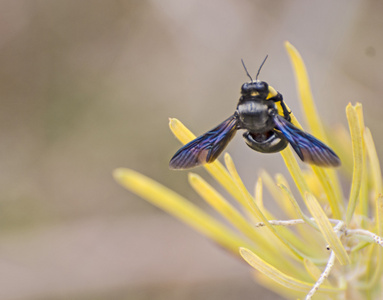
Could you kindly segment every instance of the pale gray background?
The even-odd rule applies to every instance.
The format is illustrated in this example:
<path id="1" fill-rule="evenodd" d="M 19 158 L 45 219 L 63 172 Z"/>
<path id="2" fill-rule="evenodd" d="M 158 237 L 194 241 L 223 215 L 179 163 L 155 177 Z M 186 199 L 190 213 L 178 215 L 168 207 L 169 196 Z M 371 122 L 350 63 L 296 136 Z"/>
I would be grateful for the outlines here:
<path id="1" fill-rule="evenodd" d="M 252 280 L 249 267 L 192 230 L 123 189 L 113 181 L 111 174 L 115 167 L 131 167 L 173 188 L 201 206 L 206 207 L 187 184 L 187 173 L 168 170 L 168 160 L 180 145 L 168 130 L 168 117 L 177 117 L 197 134 L 212 128 L 234 111 L 242 82 L 248 80 L 240 62 L 243 57 L 251 74 L 255 74 L 265 55 L 270 55 L 259 77 L 282 93 L 295 114 L 301 118 L 293 75 L 283 43 L 287 39 L 298 48 L 306 62 L 318 108 L 328 126 L 346 122 L 344 111 L 347 102 L 363 101 L 367 123 L 375 138 L 381 158 L 383 153 L 382 140 L 383 1 L 268 1 L 206 0 L 186 1 L 173 0 L 130 1 L 0 1 L 0 184 L 2 191 L 0 202 L 0 299 L 259 299 L 263 290 Z M 280 155 L 263 155 L 250 150 L 239 134 L 228 148 L 246 184 L 252 192 L 260 168 L 266 168 L 272 174 L 285 171 Z M 278 299 L 275 295 L 266 292 L 262 299 Z M 208 178 L 203 170 L 195 170 Z"/>

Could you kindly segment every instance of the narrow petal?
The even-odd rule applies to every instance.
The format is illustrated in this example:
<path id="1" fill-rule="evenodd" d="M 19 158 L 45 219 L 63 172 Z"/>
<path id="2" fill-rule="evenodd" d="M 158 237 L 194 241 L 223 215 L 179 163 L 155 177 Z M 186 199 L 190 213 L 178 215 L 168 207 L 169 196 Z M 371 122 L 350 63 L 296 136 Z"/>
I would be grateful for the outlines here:
<path id="1" fill-rule="evenodd" d="M 248 249 L 241 247 L 240 249 L 240 253 L 243 259 L 250 265 L 257 270 L 266 275 L 278 283 L 286 287 L 297 291 L 304 292 L 308 292 L 312 286 L 312 283 L 302 281 L 288 275 L 282 272 L 259 257 L 254 253 Z M 331 286 L 323 286 L 319 288 L 321 291 L 330 292 L 339 292 L 340 289 L 329 287 Z"/>
<path id="2" fill-rule="evenodd" d="M 237 255 L 239 247 L 245 244 L 252 248 L 254 247 L 247 241 L 241 238 L 229 228 L 220 223 L 200 209 L 184 198 L 171 190 L 151 179 L 139 173 L 129 169 L 121 168 L 115 170 L 113 174 L 116 181 L 120 183 L 122 186 L 131 191 L 158 207 L 178 218 L 203 234 L 207 236 L 232 252 Z"/>
<path id="3" fill-rule="evenodd" d="M 309 126 L 311 133 L 321 140 L 327 142 L 326 136 L 318 113 L 317 112 L 311 90 L 309 79 L 304 62 L 300 54 L 295 47 L 288 42 L 285 42 L 285 47 L 287 51 L 295 73 L 296 82 L 297 90 L 299 94 L 305 117 L 306 117 L 306 122 Z"/>
<path id="4" fill-rule="evenodd" d="M 310 84 L 305 65 L 301 56 L 295 47 L 288 42 L 285 42 L 285 46 L 287 51 L 295 73 L 296 83 L 299 96 L 305 117 L 311 133 L 320 140 L 328 144 L 326 136 L 318 113 L 317 112 L 311 91 Z M 312 166 L 320 181 L 327 196 L 334 218 L 341 218 L 341 214 L 343 203 L 340 199 L 343 199 L 342 191 L 340 185 L 339 180 L 334 170 L 330 168 L 324 169 L 316 166 Z"/>
<path id="5" fill-rule="evenodd" d="M 231 177 L 227 171 L 221 163 L 217 160 L 213 162 L 202 166 L 210 173 L 213 178 L 220 183 L 222 187 L 228 191 L 242 206 L 246 208 L 247 204 L 241 193 Z M 196 138 L 196 136 L 178 120 L 174 118 L 169 118 L 169 126 L 172 132 L 176 137 L 182 144 L 186 144 L 192 140 Z"/>
<path id="6" fill-rule="evenodd" d="M 193 173 L 189 173 L 189 181 L 194 190 L 210 205 L 235 227 L 252 240 L 260 243 L 261 244 L 268 244 L 267 240 L 241 215 L 239 211 L 235 208 L 220 194 L 200 176 Z"/>
<path id="7" fill-rule="evenodd" d="M 289 250 L 288 253 L 294 254 L 294 256 L 300 260 L 301 260 L 307 256 L 294 246 L 287 238 L 288 234 L 283 234 L 279 231 L 282 231 L 276 227 L 271 225 L 265 215 L 251 196 L 249 192 L 245 188 L 243 182 L 238 174 L 234 164 L 231 159 L 227 154 L 225 157 L 226 164 L 231 176 L 239 187 L 243 186 L 242 187 L 245 192 L 245 197 L 250 205 L 256 217 L 265 224 L 268 229 L 270 229 L 271 233 Z"/>
<path id="8" fill-rule="evenodd" d="M 383 250 L 381 246 L 375 245 L 376 248 L 377 246 L 376 252 L 370 251 L 375 254 L 375 257 L 371 257 L 371 261 L 375 262 L 374 266 L 371 267 L 372 274 L 371 279 L 368 284 L 370 287 L 374 286 L 378 284 L 378 286 L 381 281 L 381 280 L 383 272 Z M 382 237 L 383 235 L 383 196 L 381 193 L 376 199 L 376 221 L 378 236 Z M 380 239 L 382 238 L 378 238 L 378 240 Z"/>
<path id="9" fill-rule="evenodd" d="M 363 147 L 362 128 L 360 127 L 360 123 L 358 119 L 358 114 L 355 107 L 350 104 L 347 105 L 346 112 L 352 141 L 354 164 L 352 182 L 349 200 L 346 215 L 346 224 L 349 224 L 354 213 L 357 202 L 359 198 L 359 194 L 361 185 L 362 175 L 364 162 L 363 151 Z"/>
<path id="10" fill-rule="evenodd" d="M 329 246 L 334 252 L 336 256 L 342 265 L 350 264 L 350 259 L 348 255 L 339 238 L 335 232 L 328 218 L 322 208 L 318 202 L 312 194 L 307 193 L 306 196 L 309 211 L 313 216 L 324 238 L 329 245 Z"/>
<path id="11" fill-rule="evenodd" d="M 383 182 L 380 164 L 377 153 L 375 145 L 370 131 L 369 128 L 365 128 L 364 135 L 367 153 L 370 161 L 371 174 L 370 175 L 373 187 L 375 197 L 378 195 L 383 193 L 382 186 L 382 180 Z"/>

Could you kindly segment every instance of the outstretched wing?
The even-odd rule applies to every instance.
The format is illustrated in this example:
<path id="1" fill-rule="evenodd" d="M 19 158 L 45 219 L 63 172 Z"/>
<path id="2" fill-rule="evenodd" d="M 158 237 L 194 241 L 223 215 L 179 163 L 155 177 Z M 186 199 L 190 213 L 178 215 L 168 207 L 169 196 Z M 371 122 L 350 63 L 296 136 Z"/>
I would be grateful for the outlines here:
<path id="1" fill-rule="evenodd" d="M 201 164 L 213 162 L 221 153 L 234 136 L 237 130 L 237 118 L 233 115 L 213 129 L 202 135 L 185 145 L 177 151 L 170 161 L 169 166 L 172 169 L 185 169 L 197 166 Z"/>
<path id="2" fill-rule="evenodd" d="M 281 116 L 279 114 L 275 114 L 273 117 L 276 126 L 286 138 L 291 145 L 302 161 L 320 166 L 329 167 L 335 167 L 341 164 L 339 157 L 335 153 L 334 151 L 313 136 L 309 134 L 304 132 L 286 120 Z"/>

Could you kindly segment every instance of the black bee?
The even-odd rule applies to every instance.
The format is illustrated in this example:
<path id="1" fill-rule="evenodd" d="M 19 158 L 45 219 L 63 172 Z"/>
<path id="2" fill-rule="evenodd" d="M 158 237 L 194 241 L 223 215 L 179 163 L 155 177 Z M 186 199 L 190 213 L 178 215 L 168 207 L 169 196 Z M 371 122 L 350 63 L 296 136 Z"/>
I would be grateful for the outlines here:
<path id="1" fill-rule="evenodd" d="M 290 113 L 284 103 L 282 95 L 265 82 L 257 80 L 260 71 L 267 58 L 267 55 L 258 71 L 255 82 L 250 76 L 242 60 L 242 63 L 251 82 L 244 83 L 241 88 L 241 95 L 235 113 L 228 118 L 216 127 L 185 145 L 177 151 L 170 161 L 169 166 L 173 169 L 184 169 L 191 168 L 206 163 L 211 163 L 219 156 L 239 129 L 247 130 L 243 134 L 246 144 L 255 151 L 266 153 L 273 153 L 278 152 L 286 148 L 289 142 L 302 161 L 312 164 L 325 167 L 335 167 L 341 164 L 339 157 L 327 146 L 313 136 L 299 129 L 291 123 Z"/>

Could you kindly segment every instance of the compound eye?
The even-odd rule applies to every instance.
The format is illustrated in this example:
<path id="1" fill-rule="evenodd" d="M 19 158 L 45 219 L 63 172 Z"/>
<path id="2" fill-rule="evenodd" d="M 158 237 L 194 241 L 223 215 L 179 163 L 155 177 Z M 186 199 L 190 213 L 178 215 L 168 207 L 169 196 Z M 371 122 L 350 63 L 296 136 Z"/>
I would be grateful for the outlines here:
<path id="1" fill-rule="evenodd" d="M 244 83 L 241 88 L 241 90 L 243 93 L 247 93 L 249 91 L 250 87 L 249 83 Z"/>
<path id="2" fill-rule="evenodd" d="M 261 92 L 268 92 L 268 84 L 266 82 L 260 81 L 258 82 L 257 83 L 257 90 Z"/>

